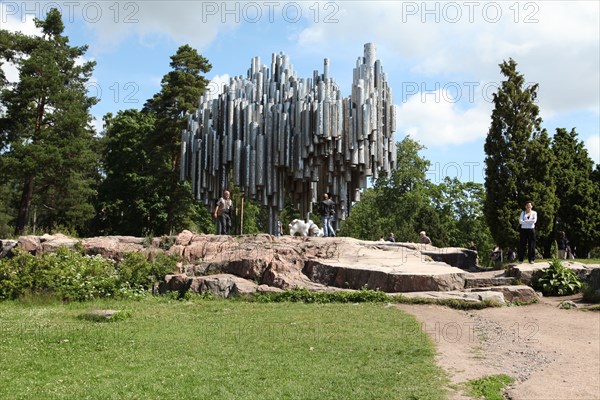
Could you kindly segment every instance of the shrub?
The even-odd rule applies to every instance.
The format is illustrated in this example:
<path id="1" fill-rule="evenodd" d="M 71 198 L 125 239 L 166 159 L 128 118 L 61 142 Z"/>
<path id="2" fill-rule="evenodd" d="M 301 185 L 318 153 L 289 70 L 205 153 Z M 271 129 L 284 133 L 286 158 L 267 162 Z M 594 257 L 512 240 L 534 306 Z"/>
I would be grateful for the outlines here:
<path id="1" fill-rule="evenodd" d="M 600 303 L 600 289 L 595 288 L 595 287 L 588 284 L 584 284 L 582 288 L 583 300 L 589 303 Z"/>
<path id="2" fill-rule="evenodd" d="M 54 253 L 50 253 L 39 256 L 34 256 L 26 252 L 17 250 L 13 258 L 0 260 L 0 300 L 17 299 L 27 295 L 44 295 L 53 296 L 64 301 L 80 301 L 108 297 L 122 297 L 129 298 L 141 296 L 168 273 L 172 272 L 176 263 L 176 257 L 159 254 L 151 263 L 142 253 L 130 253 L 117 266 L 113 262 L 98 255 L 94 256 L 85 255 L 78 251 L 61 247 Z"/>
<path id="3" fill-rule="evenodd" d="M 582 283 L 575 273 L 575 272 L 565 267 L 559 259 L 553 259 L 550 264 L 550 266 L 542 270 L 542 274 L 536 283 L 536 287 L 545 295 L 558 295 L 560 296 L 573 294 L 581 291 Z"/>
<path id="4" fill-rule="evenodd" d="M 131 287 L 139 287 L 145 290 L 150 290 L 159 281 L 164 279 L 165 275 L 173 272 L 176 264 L 177 260 L 174 256 L 170 256 L 160 253 L 156 256 L 152 262 L 142 253 L 128 253 L 122 261 L 118 263 L 117 268 L 119 280 L 123 285 L 128 285 Z"/>

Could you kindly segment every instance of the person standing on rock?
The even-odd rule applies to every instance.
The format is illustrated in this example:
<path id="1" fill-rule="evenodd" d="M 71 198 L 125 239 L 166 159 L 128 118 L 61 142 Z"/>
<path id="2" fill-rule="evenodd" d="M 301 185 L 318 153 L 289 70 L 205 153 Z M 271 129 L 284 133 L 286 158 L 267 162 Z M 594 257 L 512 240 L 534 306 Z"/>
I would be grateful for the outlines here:
<path id="1" fill-rule="evenodd" d="M 223 197 L 222 196 L 218 201 L 215 209 L 214 216 L 217 220 L 217 235 L 228 235 L 231 227 L 231 217 L 232 201 L 230 198 L 230 192 L 225 189 Z"/>
<path id="2" fill-rule="evenodd" d="M 425 231 L 422 231 L 419 233 L 420 237 L 420 243 L 424 244 L 428 244 L 428 245 L 432 244 L 432 243 L 431 239 L 427 236 Z"/>
<path id="3" fill-rule="evenodd" d="M 333 201 L 329 197 L 327 193 L 323 194 L 323 199 L 320 204 L 320 211 L 322 220 L 323 230 L 323 237 L 331 237 L 335 236 L 335 232 L 333 228 L 331 223 L 334 217 L 335 209 L 335 205 Z"/>
<path id="4" fill-rule="evenodd" d="M 519 219 L 520 231 L 520 240 L 518 252 L 518 256 L 519 262 L 523 262 L 526 248 L 527 247 L 528 262 L 532 265 L 535 259 L 536 236 L 535 231 L 535 224 L 537 220 L 537 212 L 532 210 L 533 205 L 531 200 L 525 201 L 525 210 L 521 212 Z"/>

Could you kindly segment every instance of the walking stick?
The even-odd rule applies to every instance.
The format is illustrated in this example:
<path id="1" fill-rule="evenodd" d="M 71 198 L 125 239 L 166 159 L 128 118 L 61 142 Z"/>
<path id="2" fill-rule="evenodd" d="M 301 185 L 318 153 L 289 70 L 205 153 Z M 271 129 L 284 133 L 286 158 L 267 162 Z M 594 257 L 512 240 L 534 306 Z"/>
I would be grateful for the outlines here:
<path id="1" fill-rule="evenodd" d="M 244 212 L 244 194 L 242 191 L 241 198 L 241 206 L 240 225 L 240 235 L 243 235 L 243 226 L 244 218 L 243 220 Z"/>

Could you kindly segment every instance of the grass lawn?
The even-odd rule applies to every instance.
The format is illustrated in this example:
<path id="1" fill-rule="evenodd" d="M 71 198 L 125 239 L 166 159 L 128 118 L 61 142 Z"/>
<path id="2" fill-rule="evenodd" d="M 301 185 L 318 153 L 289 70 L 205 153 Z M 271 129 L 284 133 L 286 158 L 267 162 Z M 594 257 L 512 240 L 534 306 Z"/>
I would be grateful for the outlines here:
<path id="1" fill-rule="evenodd" d="M 255 303 L 238 301 L 196 300 L 189 302 L 149 299 L 140 301 L 105 301 L 101 302 L 39 305 L 16 302 L 0 302 L 0 399 L 333 399 L 445 399 L 447 382 L 442 371 L 434 363 L 434 348 L 415 320 L 397 309 L 369 303 L 353 304 Z M 92 309 L 114 309 L 127 311 L 131 317 L 113 322 L 95 322 L 78 318 Z"/>

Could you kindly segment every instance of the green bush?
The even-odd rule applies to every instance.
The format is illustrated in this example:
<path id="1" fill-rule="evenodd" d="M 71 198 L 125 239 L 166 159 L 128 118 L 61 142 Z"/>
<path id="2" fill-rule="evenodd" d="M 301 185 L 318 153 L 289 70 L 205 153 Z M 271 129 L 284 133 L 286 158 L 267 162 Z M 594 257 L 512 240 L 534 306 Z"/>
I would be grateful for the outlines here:
<path id="1" fill-rule="evenodd" d="M 35 256 L 23 251 L 17 251 L 16 257 L 0 260 L 0 300 L 17 299 L 29 294 L 48 294 L 64 301 L 79 301 L 110 297 L 139 297 L 149 290 L 168 273 L 173 271 L 176 261 L 174 257 L 160 254 L 151 262 L 142 253 L 128 253 L 124 260 L 117 264 L 98 255 L 94 256 L 85 255 L 78 251 L 61 247 L 54 253 Z"/>
<path id="2" fill-rule="evenodd" d="M 592 303 L 600 303 L 600 289 L 598 289 L 588 284 L 584 284 L 582 288 L 582 292 L 583 296 L 582 297 L 585 302 Z"/>
<path id="3" fill-rule="evenodd" d="M 561 261 L 557 259 L 553 259 L 551 262 L 549 267 L 542 270 L 542 274 L 537 281 L 535 286 L 545 295 L 558 295 L 560 296 L 573 294 L 578 292 L 582 289 L 582 284 L 580 280 L 574 272 L 563 265 Z"/>
<path id="4" fill-rule="evenodd" d="M 145 290 L 151 290 L 155 284 L 164 279 L 165 275 L 173 272 L 177 261 L 175 257 L 166 255 L 160 252 L 151 263 L 143 253 L 128 253 L 122 261 L 118 263 L 117 268 L 119 280 L 124 286 L 128 284 L 132 287 L 139 287 Z"/>

